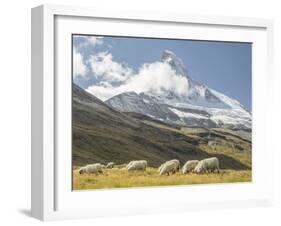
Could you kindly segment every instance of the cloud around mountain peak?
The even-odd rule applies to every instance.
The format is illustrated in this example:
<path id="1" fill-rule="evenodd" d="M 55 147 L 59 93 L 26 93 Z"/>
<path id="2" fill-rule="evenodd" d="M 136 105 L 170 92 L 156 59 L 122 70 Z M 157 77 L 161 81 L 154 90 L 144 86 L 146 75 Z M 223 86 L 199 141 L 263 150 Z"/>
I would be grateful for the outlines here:
<path id="1" fill-rule="evenodd" d="M 166 50 L 162 56 L 162 60 L 151 63 L 145 63 L 135 71 L 125 63 L 120 63 L 115 61 L 111 53 L 107 52 L 101 52 L 90 57 L 87 63 L 91 72 L 91 76 L 94 76 L 97 81 L 97 83 L 87 88 L 86 90 L 101 99 L 106 100 L 121 93 L 126 92 L 135 91 L 136 93 L 147 92 L 152 92 L 160 95 L 164 92 L 171 91 L 179 95 L 183 95 L 187 94 L 189 86 L 188 78 L 184 75 L 183 68 L 177 69 L 179 62 L 183 62 L 179 59 L 177 61 L 173 53 Z M 168 60 L 168 54 L 174 58 Z M 164 59 L 163 59 L 165 55 L 167 57 Z"/>

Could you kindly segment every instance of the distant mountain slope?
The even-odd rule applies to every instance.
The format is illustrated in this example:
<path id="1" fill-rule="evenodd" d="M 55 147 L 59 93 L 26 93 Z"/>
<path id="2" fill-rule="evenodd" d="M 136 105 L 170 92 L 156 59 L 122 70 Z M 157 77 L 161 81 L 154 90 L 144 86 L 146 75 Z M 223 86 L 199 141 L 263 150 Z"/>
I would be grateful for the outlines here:
<path id="1" fill-rule="evenodd" d="M 219 92 L 209 88 L 205 85 L 193 80 L 187 73 L 183 61 L 170 51 L 164 51 L 161 61 L 171 66 L 171 67 L 176 73 L 186 77 L 188 81 L 188 89 L 185 94 L 180 95 L 175 92 L 166 90 L 162 90 L 160 94 L 153 91 L 143 92 L 142 93 L 128 92 L 122 93 L 111 98 L 106 101 L 107 104 L 117 110 L 123 112 L 135 112 L 147 115 L 162 121 L 188 126 L 193 126 L 213 128 L 245 129 L 247 130 L 251 129 L 251 113 L 247 111 L 245 107 L 237 101 Z"/>
<path id="2" fill-rule="evenodd" d="M 133 118 L 126 114 L 121 113 L 113 109 L 94 96 L 88 93 L 73 83 L 73 113 L 72 117 L 73 123 L 73 165 L 83 165 L 88 163 L 99 162 L 105 163 L 109 161 L 113 161 L 117 163 L 125 163 L 134 159 L 146 159 L 151 166 L 157 166 L 164 161 L 170 159 L 177 158 L 183 161 L 193 158 L 200 159 L 209 155 L 197 148 L 198 140 L 170 130 L 152 127 L 142 122 L 136 118 Z"/>

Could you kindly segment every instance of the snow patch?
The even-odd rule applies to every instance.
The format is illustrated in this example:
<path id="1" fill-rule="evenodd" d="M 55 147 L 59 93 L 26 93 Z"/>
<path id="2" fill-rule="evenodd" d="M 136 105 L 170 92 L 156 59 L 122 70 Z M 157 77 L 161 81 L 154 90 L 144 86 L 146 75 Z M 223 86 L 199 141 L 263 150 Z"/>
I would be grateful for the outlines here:
<path id="1" fill-rule="evenodd" d="M 208 119 L 208 117 L 198 114 L 188 112 L 184 112 L 174 108 L 169 108 L 170 110 L 176 114 L 181 118 L 191 118 L 204 119 Z"/>
<path id="2" fill-rule="evenodd" d="M 144 102 L 148 104 L 152 103 L 148 100 L 146 99 L 145 99 L 143 99 Z"/>

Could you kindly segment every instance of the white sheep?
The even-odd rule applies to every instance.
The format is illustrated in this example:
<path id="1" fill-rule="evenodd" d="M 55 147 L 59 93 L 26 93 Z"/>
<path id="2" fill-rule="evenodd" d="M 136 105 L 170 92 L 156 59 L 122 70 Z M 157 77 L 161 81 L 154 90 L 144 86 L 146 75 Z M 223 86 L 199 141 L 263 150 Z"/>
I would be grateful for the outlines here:
<path id="1" fill-rule="evenodd" d="M 109 162 L 106 166 L 107 169 L 112 169 L 114 166 L 114 162 Z"/>
<path id="2" fill-rule="evenodd" d="M 127 169 L 136 162 L 141 161 L 139 160 L 133 160 L 135 161 L 131 161 L 126 165 L 126 169 Z"/>
<path id="3" fill-rule="evenodd" d="M 135 162 L 137 161 L 131 161 L 126 165 L 126 169 L 127 169 Z"/>
<path id="4" fill-rule="evenodd" d="M 178 170 L 179 170 L 180 166 L 180 164 L 179 160 L 175 159 L 167 161 L 165 163 L 161 164 L 159 168 L 158 167 L 158 172 L 161 172 L 161 170 L 164 166 L 166 163 L 175 162 L 177 166 L 177 170 L 175 172 Z"/>
<path id="5" fill-rule="evenodd" d="M 94 173 L 96 174 L 103 173 L 102 168 L 103 170 L 103 165 L 99 163 L 95 163 L 97 164 L 90 164 L 80 168 L 79 170 L 79 174 L 85 174 L 85 173 L 89 174 Z"/>
<path id="6" fill-rule="evenodd" d="M 220 171 L 219 166 L 219 162 L 218 158 L 215 157 L 204 159 L 200 161 L 199 162 L 195 168 L 194 171 L 196 173 L 213 172 L 217 171 L 219 173 Z"/>
<path id="7" fill-rule="evenodd" d="M 187 161 L 184 165 L 182 169 L 182 173 L 185 174 L 193 171 L 199 162 L 198 160 L 189 160 L 191 161 Z"/>
<path id="8" fill-rule="evenodd" d="M 132 161 L 128 164 L 126 168 L 127 168 L 128 171 L 139 170 L 146 170 L 147 165 L 147 161 L 145 160 L 138 160 L 136 161 Z"/>
<path id="9" fill-rule="evenodd" d="M 174 159 L 176 160 L 171 160 L 164 163 L 161 168 L 160 171 L 160 175 L 166 175 L 164 174 L 170 175 L 170 173 L 174 173 L 173 174 L 178 171 L 180 167 L 180 163 L 179 160 Z"/>
<path id="10" fill-rule="evenodd" d="M 158 167 L 158 172 L 160 172 L 162 168 L 165 164 L 166 162 L 162 164 Z"/>

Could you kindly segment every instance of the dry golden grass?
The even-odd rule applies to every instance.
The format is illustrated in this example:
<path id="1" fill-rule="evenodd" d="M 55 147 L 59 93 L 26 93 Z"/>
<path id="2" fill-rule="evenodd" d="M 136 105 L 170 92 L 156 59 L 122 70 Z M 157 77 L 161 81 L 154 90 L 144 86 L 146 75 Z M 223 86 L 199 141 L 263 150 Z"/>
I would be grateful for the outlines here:
<path id="1" fill-rule="evenodd" d="M 149 168 L 144 172 L 139 171 L 133 172 L 128 172 L 125 168 L 119 169 L 116 168 L 112 169 L 105 170 L 103 174 L 97 175 L 93 174 L 87 175 L 80 175 L 77 169 L 73 171 L 73 190 L 93 189 L 114 188 L 143 187 L 146 186 L 157 186 L 180 185 L 196 184 L 219 183 L 244 182 L 250 182 L 252 174 L 250 170 L 243 171 L 225 170 L 219 174 L 215 173 L 209 174 L 188 174 L 184 175 L 179 172 L 173 175 L 167 176 L 160 176 L 156 168 Z"/>

